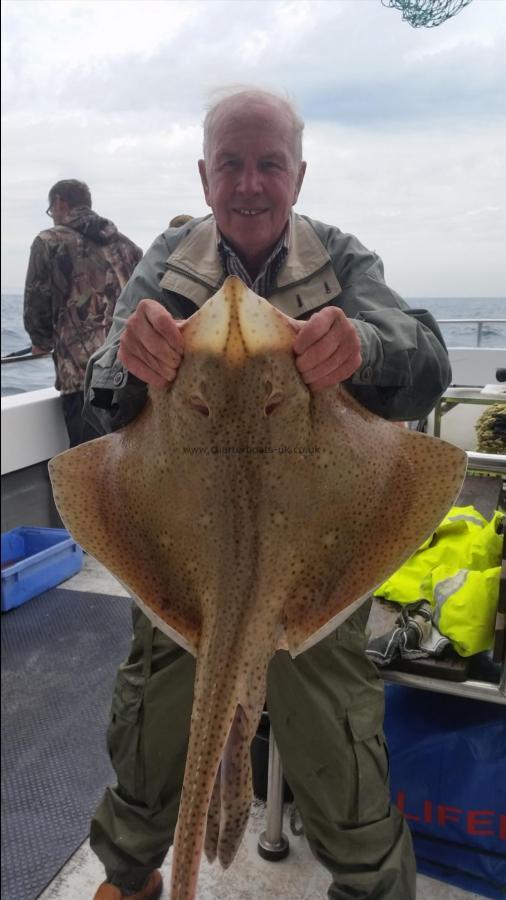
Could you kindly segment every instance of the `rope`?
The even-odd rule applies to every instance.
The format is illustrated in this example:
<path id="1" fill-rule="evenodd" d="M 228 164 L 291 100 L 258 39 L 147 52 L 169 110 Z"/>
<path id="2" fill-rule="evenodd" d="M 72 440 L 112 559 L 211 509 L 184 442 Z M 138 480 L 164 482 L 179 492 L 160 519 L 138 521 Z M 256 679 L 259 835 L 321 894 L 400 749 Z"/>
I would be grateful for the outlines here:
<path id="1" fill-rule="evenodd" d="M 478 420 L 475 427 L 477 438 L 477 451 L 482 453 L 501 454 L 506 454 L 506 404 L 494 403 L 484 411 Z"/>

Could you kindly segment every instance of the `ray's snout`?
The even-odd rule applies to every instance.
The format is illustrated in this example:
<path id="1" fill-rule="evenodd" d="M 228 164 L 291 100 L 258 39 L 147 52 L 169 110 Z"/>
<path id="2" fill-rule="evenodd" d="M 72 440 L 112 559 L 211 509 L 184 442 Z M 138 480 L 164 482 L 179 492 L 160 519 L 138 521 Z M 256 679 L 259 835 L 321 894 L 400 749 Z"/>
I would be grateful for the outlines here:
<path id="1" fill-rule="evenodd" d="M 233 366 L 244 364 L 248 358 L 263 353 L 291 350 L 295 334 L 288 322 L 272 305 L 249 290 L 239 278 L 230 275 L 225 281 L 222 287 L 188 322 L 185 328 L 185 351 L 210 353 L 222 356 Z"/>

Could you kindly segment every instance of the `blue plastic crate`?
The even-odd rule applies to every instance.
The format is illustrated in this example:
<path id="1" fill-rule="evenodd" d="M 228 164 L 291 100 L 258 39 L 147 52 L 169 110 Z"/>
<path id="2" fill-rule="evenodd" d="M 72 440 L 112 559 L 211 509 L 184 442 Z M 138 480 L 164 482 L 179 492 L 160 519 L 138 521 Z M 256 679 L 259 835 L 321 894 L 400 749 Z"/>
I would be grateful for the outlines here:
<path id="1" fill-rule="evenodd" d="M 22 526 L 1 535 L 1 559 L 2 563 L 1 582 L 1 611 L 7 611 L 16 607 L 52 588 L 81 570 L 83 562 L 83 550 L 71 537 L 68 531 L 64 529 L 30 527 Z"/>

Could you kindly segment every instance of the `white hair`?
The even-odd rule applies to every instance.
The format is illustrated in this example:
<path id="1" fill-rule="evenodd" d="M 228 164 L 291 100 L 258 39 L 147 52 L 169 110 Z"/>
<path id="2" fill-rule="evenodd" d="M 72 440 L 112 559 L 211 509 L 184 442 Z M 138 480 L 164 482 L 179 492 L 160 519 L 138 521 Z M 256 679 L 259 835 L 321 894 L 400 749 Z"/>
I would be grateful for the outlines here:
<path id="1" fill-rule="evenodd" d="M 263 103 L 276 107 L 288 117 L 292 128 L 294 160 L 297 165 L 302 161 L 302 137 L 304 126 L 304 122 L 298 113 L 293 103 L 287 98 L 274 92 L 247 85 L 235 85 L 216 89 L 212 93 L 215 99 L 207 106 L 207 111 L 203 125 L 204 133 L 203 146 L 204 158 L 208 163 L 213 132 L 220 114 L 229 109 L 240 108 L 248 103 L 255 104 Z"/>

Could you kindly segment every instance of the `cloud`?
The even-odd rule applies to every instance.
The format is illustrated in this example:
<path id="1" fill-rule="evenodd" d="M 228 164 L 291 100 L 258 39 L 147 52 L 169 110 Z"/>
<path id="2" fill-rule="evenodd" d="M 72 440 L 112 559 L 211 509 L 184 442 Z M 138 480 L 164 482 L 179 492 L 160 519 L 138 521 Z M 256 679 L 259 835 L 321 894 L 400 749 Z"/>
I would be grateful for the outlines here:
<path id="1" fill-rule="evenodd" d="M 44 212 L 48 188 L 61 177 L 78 177 L 90 183 L 95 208 L 146 249 L 172 216 L 183 211 L 197 215 L 207 212 L 195 167 L 201 148 L 203 109 L 211 89 L 229 82 L 244 82 L 285 91 L 296 101 L 306 120 L 305 154 L 310 164 L 299 210 L 352 231 L 383 256 L 392 285 L 406 294 L 500 294 L 505 288 L 498 261 L 503 240 L 506 83 L 506 5 L 500 0 L 475 0 L 458 15 L 437 29 L 411 29 L 396 10 L 387 9 L 375 0 L 323 0 L 279 2 L 213 0 L 108 2 L 41 0 L 3 3 L 3 212 L 4 290 L 22 288 L 31 239 L 48 224 Z"/>
<path id="2" fill-rule="evenodd" d="M 382 256 L 391 285 L 405 295 L 481 296 L 505 293 L 501 249 L 504 245 L 506 213 L 501 175 L 506 157 L 506 134 L 502 126 L 488 121 L 484 129 L 476 129 L 473 122 L 455 123 L 450 133 L 442 124 L 427 131 L 424 127 L 372 129 L 366 133 L 362 128 L 313 123 L 306 141 L 306 155 L 311 162 L 303 189 L 300 208 L 315 218 L 339 224 L 342 229 L 353 233 Z"/>
<path id="3" fill-rule="evenodd" d="M 439 29 L 415 31 L 402 22 L 400 15 L 371 0 L 364 2 L 243 2 L 239 11 L 235 0 L 212 0 L 208 2 L 132 2 L 96 3 L 79 0 L 69 3 L 25 0 L 23 4 L 6 3 L 6 59 L 4 73 L 4 109 L 21 108 L 37 95 L 41 109 L 50 108 L 56 99 L 61 108 L 81 107 L 110 112 L 159 109 L 167 115 L 188 116 L 200 111 L 204 94 L 211 86 L 232 80 L 279 84 L 294 92 L 307 116 L 353 123 L 385 118 L 431 116 L 461 109 L 480 111 L 492 103 L 499 111 L 506 81 L 505 24 L 501 26 L 497 3 L 474 1 L 479 8 L 479 27 L 470 29 L 467 21 L 473 6 L 445 25 L 453 30 L 450 37 Z"/>

